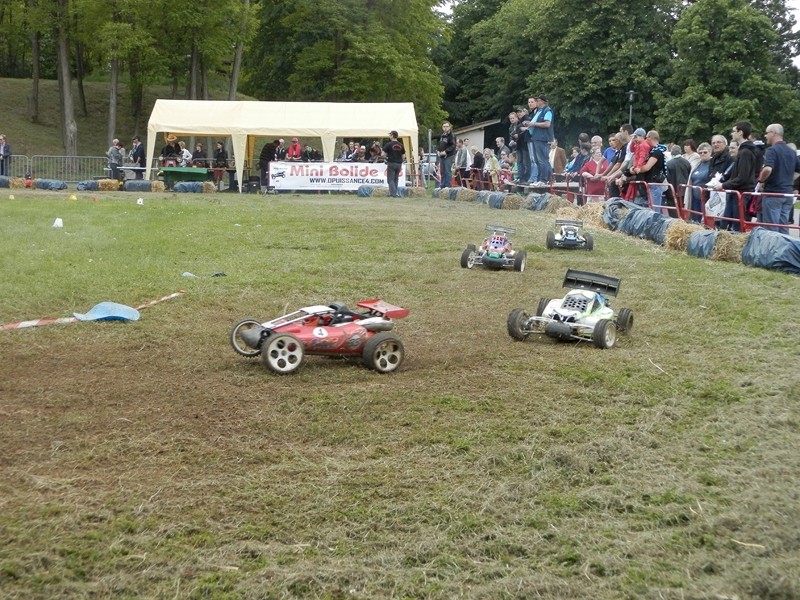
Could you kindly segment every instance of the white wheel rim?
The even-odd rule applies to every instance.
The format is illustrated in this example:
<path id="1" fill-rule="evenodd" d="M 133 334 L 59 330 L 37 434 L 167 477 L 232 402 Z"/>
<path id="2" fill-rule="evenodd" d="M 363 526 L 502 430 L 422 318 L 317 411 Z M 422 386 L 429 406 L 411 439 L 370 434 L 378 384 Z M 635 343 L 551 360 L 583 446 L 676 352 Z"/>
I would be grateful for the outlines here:
<path id="1" fill-rule="evenodd" d="M 395 370 L 399 365 L 402 360 L 403 355 L 399 344 L 392 340 L 387 340 L 378 345 L 373 355 L 374 363 L 377 369 L 382 372 L 387 372 Z"/>
<path id="2" fill-rule="evenodd" d="M 269 344 L 267 350 L 267 359 L 271 367 L 278 372 L 291 372 L 299 366 L 303 356 L 303 351 L 301 346 L 295 339 L 279 337 Z"/>

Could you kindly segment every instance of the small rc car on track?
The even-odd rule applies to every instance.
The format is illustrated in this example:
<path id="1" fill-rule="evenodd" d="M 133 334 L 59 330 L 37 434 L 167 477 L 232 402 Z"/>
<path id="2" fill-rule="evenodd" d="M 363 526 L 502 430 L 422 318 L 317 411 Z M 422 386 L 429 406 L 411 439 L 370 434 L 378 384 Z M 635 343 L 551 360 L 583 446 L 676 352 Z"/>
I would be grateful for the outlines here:
<path id="1" fill-rule="evenodd" d="M 515 229 L 491 225 L 487 225 L 486 230 L 491 233 L 484 240 L 479 249 L 473 244 L 468 244 L 462 254 L 460 262 L 462 268 L 470 269 L 477 264 L 496 270 L 509 267 L 518 272 L 523 272 L 526 266 L 527 254 L 525 250 L 515 251 L 508 236 L 515 234 Z"/>
<path id="2" fill-rule="evenodd" d="M 590 233 L 581 234 L 581 229 L 584 222 L 577 220 L 568 220 L 556 219 L 555 226 L 560 230 L 557 232 L 547 231 L 546 244 L 547 249 L 559 248 L 572 249 L 580 249 L 593 250 L 593 237 Z"/>
<path id="3" fill-rule="evenodd" d="M 306 354 L 351 357 L 361 357 L 368 368 L 383 373 L 394 372 L 404 359 L 404 348 L 401 342 L 391 331 L 394 325 L 393 319 L 405 318 L 410 310 L 389 304 L 379 299 L 359 301 L 356 306 L 364 310 L 356 312 L 341 304 L 308 306 L 266 322 L 261 322 L 255 319 L 244 319 L 235 324 L 230 333 L 230 341 L 233 348 L 238 354 L 250 358 L 261 356 L 262 363 L 270 370 L 279 374 L 289 374 L 300 367 Z"/>
<path id="4" fill-rule="evenodd" d="M 562 286 L 573 288 L 561 299 L 540 298 L 535 315 L 531 316 L 523 309 L 518 308 L 511 311 L 507 320 L 507 327 L 509 335 L 516 340 L 522 341 L 532 334 L 542 334 L 559 341 L 592 341 L 596 347 L 606 349 L 612 348 L 616 342 L 618 333 L 627 334 L 631 332 L 634 321 L 633 312 L 627 308 L 620 309 L 616 316 L 610 305 L 609 296 L 616 296 L 620 285 L 620 279 L 602 275 L 568 269 Z"/>

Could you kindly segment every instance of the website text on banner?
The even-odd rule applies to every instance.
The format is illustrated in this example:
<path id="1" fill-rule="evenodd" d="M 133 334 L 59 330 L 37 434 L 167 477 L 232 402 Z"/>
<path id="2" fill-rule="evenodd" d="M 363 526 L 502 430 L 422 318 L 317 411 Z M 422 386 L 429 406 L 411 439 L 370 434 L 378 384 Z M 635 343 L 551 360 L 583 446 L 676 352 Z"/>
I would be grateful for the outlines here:
<path id="1" fill-rule="evenodd" d="M 270 171 L 270 182 L 272 187 L 277 190 L 335 190 L 356 191 L 362 185 L 387 186 L 386 163 L 326 163 L 322 162 L 304 163 L 274 161 L 269 163 Z M 401 171 L 399 179 L 399 186 L 405 186 L 405 164 Z"/>

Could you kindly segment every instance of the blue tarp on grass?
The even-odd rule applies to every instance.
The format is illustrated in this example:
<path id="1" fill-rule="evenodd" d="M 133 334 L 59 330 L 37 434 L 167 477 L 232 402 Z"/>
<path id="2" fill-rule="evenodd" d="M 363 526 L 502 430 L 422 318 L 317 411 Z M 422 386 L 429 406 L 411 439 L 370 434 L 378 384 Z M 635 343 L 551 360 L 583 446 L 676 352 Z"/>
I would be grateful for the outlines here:
<path id="1" fill-rule="evenodd" d="M 742 262 L 746 265 L 781 271 L 793 274 L 800 275 L 800 240 L 760 227 L 757 227 L 751 231 L 742 253 Z"/>

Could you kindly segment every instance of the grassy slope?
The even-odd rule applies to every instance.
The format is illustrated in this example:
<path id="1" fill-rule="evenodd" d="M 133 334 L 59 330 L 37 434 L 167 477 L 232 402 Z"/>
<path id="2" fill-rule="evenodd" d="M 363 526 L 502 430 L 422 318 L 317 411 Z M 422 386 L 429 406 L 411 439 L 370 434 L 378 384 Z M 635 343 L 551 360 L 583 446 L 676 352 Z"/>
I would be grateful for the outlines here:
<path id="1" fill-rule="evenodd" d="M 79 195 L 77 203 L 48 192 L 17 192 L 15 201 L 0 201 L 1 320 L 67 315 L 107 299 L 133 305 L 186 286 L 186 297 L 143 310 L 139 323 L 86 323 L 0 333 L 0 499 L 0 596 L 12 598 L 92 597 L 339 598 L 796 598 L 800 593 L 800 488 L 797 276 L 696 259 L 624 236 L 598 230 L 594 253 L 543 250 L 544 238 L 553 216 L 426 199 L 393 201 L 334 196 L 147 196 L 141 208 L 126 194 Z M 400 373 L 381 377 L 353 364 L 313 357 L 293 376 L 279 377 L 234 354 L 226 342 L 230 326 L 243 316 L 270 317 L 299 305 L 382 296 L 413 311 L 396 329 L 409 354 Z M 515 305 L 535 309 L 539 296 L 557 296 L 567 266 L 621 276 L 622 289 L 614 306 L 634 309 L 637 327 L 611 351 L 543 340 L 514 343 L 505 332 L 505 317 Z M 465 243 L 479 241 L 485 222 L 517 227 L 517 246 L 529 250 L 529 268 L 524 274 L 459 269 L 458 260 Z M 50 228 L 54 216 L 64 218 L 65 230 Z"/>
<path id="2" fill-rule="evenodd" d="M 40 86 L 40 118 L 38 123 L 32 125 L 27 118 L 28 97 L 31 93 L 31 81 L 26 79 L 0 79 L 0 131 L 6 134 L 15 154 L 34 155 L 62 155 L 60 119 L 60 102 L 57 81 L 41 81 Z M 84 116 L 78 105 L 77 86 L 73 86 L 75 92 L 76 120 L 78 131 L 78 154 L 85 156 L 104 156 L 107 149 L 108 108 L 109 102 L 107 82 L 86 82 L 84 86 L 87 99 L 87 115 Z M 171 88 L 164 86 L 151 86 L 146 89 L 142 122 L 137 125 L 130 114 L 130 99 L 127 86 L 121 83 L 117 112 L 117 127 L 115 136 L 125 141 L 127 147 L 132 136 L 137 134 L 145 140 L 148 119 L 156 98 L 171 98 Z M 227 93 L 211 92 L 212 99 L 223 99 L 227 97 Z"/>

